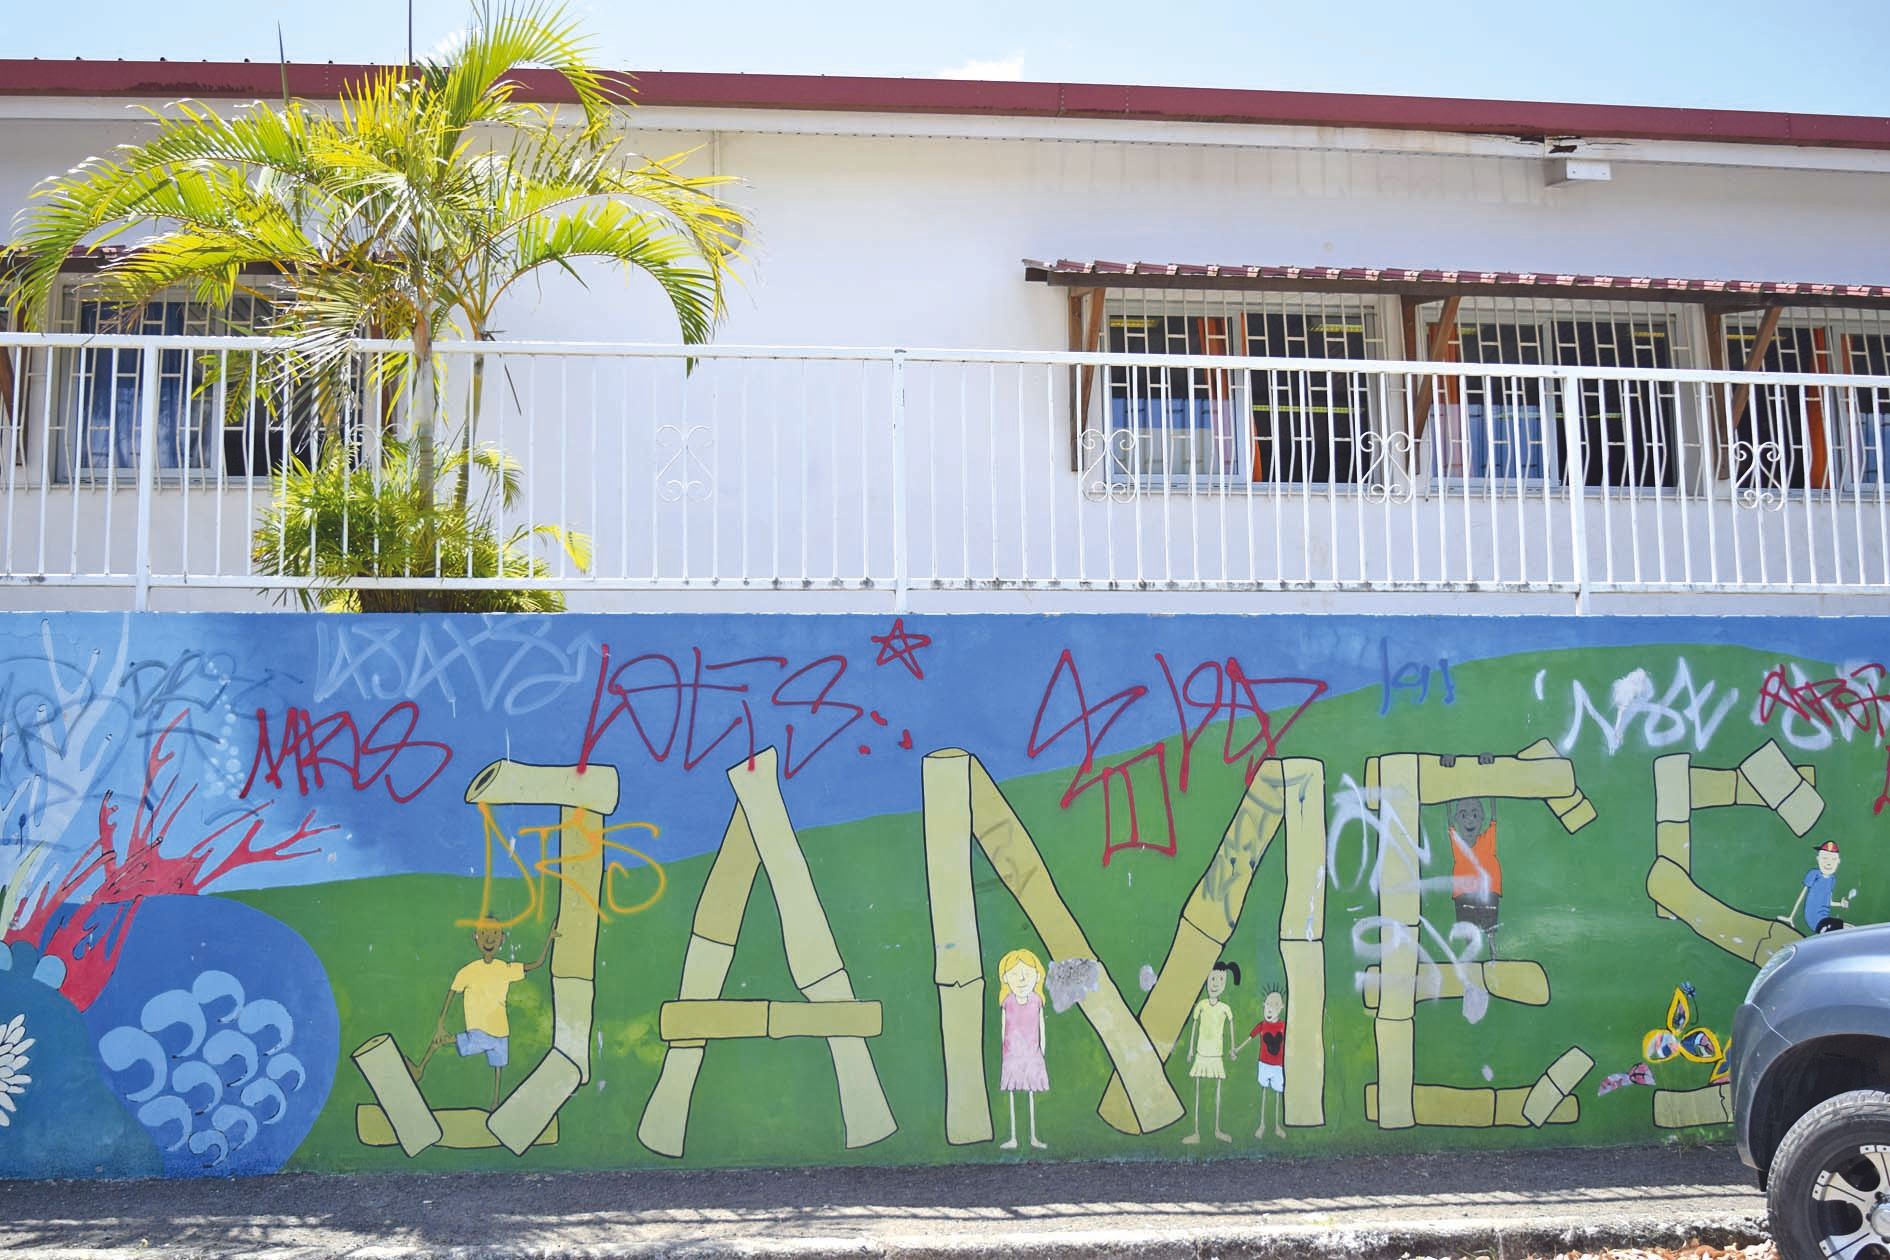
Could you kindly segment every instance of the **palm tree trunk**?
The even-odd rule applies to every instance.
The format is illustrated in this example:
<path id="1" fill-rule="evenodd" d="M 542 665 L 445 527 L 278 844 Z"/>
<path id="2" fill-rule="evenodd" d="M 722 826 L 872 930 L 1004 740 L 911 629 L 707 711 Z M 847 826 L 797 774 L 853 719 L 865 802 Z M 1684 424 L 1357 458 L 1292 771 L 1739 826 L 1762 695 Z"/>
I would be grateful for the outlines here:
<path id="1" fill-rule="evenodd" d="M 430 555 L 435 547 L 435 531 L 433 517 L 436 470 L 435 435 L 438 407 L 433 348 L 429 315 L 423 309 L 414 327 L 413 443 L 416 471 L 414 493 L 421 516 L 420 550 L 423 555 Z"/>
<path id="2" fill-rule="evenodd" d="M 476 441 L 476 426 L 482 410 L 483 386 L 486 369 L 486 355 L 476 353 L 473 357 L 469 411 L 466 419 L 464 443 L 467 459 L 461 463 L 456 479 L 454 502 L 456 510 L 462 514 L 466 511 L 469 495 L 471 456 Z M 475 331 L 475 338 L 482 341 L 489 338 L 483 331 Z"/>

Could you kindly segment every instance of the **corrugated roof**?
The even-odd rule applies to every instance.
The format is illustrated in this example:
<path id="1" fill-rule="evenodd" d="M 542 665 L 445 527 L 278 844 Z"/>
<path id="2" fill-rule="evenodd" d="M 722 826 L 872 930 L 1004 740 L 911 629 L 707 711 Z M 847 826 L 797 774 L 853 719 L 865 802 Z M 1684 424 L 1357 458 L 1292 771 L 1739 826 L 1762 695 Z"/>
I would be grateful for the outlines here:
<path id="1" fill-rule="evenodd" d="M 643 106 L 806 110 L 1367 128 L 1527 138 L 1584 137 L 1890 150 L 1890 118 L 1800 113 L 1189 87 L 877 77 L 620 71 L 615 77 L 633 86 Z M 0 96 L 274 98 L 282 91 L 283 69 L 273 61 L 215 62 L 0 59 Z M 351 83 L 394 67 L 336 63 L 290 63 L 286 71 L 290 93 L 314 99 L 333 98 Z M 551 71 L 526 69 L 513 72 L 529 98 L 552 103 L 573 100 L 567 84 Z"/>
<path id="2" fill-rule="evenodd" d="M 1026 279 L 1056 284 L 1170 288 L 1302 288 L 1428 296 L 1551 293 L 1633 300 L 1666 300 L 1733 306 L 1784 304 L 1890 305 L 1890 285 L 1634 276 L 1583 273 L 1276 265 L 1243 265 L 1060 260 L 1049 262 L 1027 259 L 1023 261 Z"/>

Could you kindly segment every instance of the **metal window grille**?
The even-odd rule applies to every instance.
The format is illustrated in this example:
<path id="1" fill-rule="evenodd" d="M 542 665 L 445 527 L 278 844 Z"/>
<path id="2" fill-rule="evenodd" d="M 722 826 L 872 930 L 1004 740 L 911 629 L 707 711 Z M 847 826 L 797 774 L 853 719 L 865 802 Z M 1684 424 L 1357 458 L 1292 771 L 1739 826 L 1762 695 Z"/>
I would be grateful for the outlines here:
<path id="1" fill-rule="evenodd" d="M 266 368 L 262 356 L 241 351 L 195 354 L 180 350 L 159 350 L 156 469 L 162 479 L 262 478 L 282 467 L 291 456 L 309 460 L 314 448 L 314 399 L 308 386 L 295 384 L 286 373 Z M 138 426 L 143 350 L 118 348 L 61 349 L 24 363 L 23 409 L 45 408 L 44 439 L 51 449 L 29 455 L 24 440 L 15 444 L 19 463 L 37 462 L 55 483 L 111 484 L 136 471 L 139 457 Z M 55 331 L 69 333 L 122 333 L 171 336 L 223 336 L 252 332 L 267 320 L 268 300 L 239 292 L 225 308 L 212 307 L 179 290 L 163 293 L 137 310 L 126 310 L 91 295 L 80 281 L 61 290 Z"/>
<path id="2" fill-rule="evenodd" d="M 1728 393 L 1721 418 L 1727 455 L 1720 472 L 1739 491 L 1764 496 L 1789 492 L 1874 490 L 1885 483 L 1890 444 L 1890 391 L 1864 388 L 1808 388 L 1773 382 L 1748 391 Z M 1843 309 L 1795 308 L 1782 311 L 1756 369 L 1776 373 L 1842 373 L 1880 375 L 1890 368 L 1890 317 L 1881 312 Z M 1730 315 L 1724 322 L 1725 365 L 1733 370 L 1749 367 L 1765 321 L 1763 312 Z"/>
<path id="3" fill-rule="evenodd" d="M 1428 418 L 1428 468 L 1439 480 L 1516 485 L 1566 485 L 1633 493 L 1679 489 L 1682 469 L 1698 466 L 1698 453 L 1677 449 L 1684 443 L 1698 446 L 1697 426 L 1688 418 L 1677 388 L 1669 383 L 1579 380 L 1581 450 L 1570 452 L 1567 427 L 1555 421 L 1556 398 L 1543 398 L 1548 383 L 1539 378 L 1504 376 L 1502 366 L 1689 368 L 1696 365 L 1689 318 L 1683 309 L 1651 303 L 1581 301 L 1547 298 L 1482 298 L 1463 301 L 1444 345 L 1443 359 L 1492 366 L 1492 374 L 1439 379 Z M 1419 346 L 1434 344 L 1441 309 L 1430 309 L 1413 329 Z"/>
<path id="4" fill-rule="evenodd" d="M 1373 416 L 1371 387 L 1362 376 L 1334 370 L 1260 371 L 1118 366 L 1109 369 L 1103 425 L 1113 480 L 1201 489 L 1236 486 L 1247 481 L 1351 485 L 1366 480 Z M 1221 355 L 1326 360 L 1387 358 L 1377 300 L 1347 295 L 1307 293 L 1251 293 L 1129 290 L 1105 295 L 1106 350 L 1128 354 Z"/>

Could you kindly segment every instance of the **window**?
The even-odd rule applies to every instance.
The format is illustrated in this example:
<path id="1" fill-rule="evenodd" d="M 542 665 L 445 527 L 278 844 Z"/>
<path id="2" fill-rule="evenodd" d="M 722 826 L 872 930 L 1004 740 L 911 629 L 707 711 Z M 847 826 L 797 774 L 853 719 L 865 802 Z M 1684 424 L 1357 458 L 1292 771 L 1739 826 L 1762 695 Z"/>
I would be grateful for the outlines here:
<path id="1" fill-rule="evenodd" d="M 1542 380 L 1535 377 L 1468 376 L 1440 380 L 1446 401 L 1432 420 L 1433 473 L 1444 477 L 1541 482 L 1560 466 L 1560 449 L 1545 442 L 1542 424 Z M 1456 356 L 1466 363 L 1537 365 L 1550 361 L 1545 351 L 1543 327 L 1533 323 L 1493 322 L 1459 323 L 1453 341 Z"/>
<path id="2" fill-rule="evenodd" d="M 1847 399 L 1845 407 L 1855 406 L 1857 424 L 1846 435 L 1847 461 L 1851 486 L 1883 487 L 1890 479 L 1885 473 L 1890 467 L 1890 389 L 1862 389 L 1854 391 L 1854 403 Z M 1850 372 L 1857 375 L 1890 376 L 1890 332 L 1860 332 L 1845 334 Z"/>
<path id="3" fill-rule="evenodd" d="M 1872 488 L 1884 484 L 1890 459 L 1890 390 L 1814 388 L 1773 383 L 1722 398 L 1722 426 L 1732 416 L 1729 456 L 1723 471 L 1737 491 L 1766 492 Z M 1756 370 L 1774 373 L 1842 373 L 1884 375 L 1890 368 L 1890 321 L 1874 312 L 1800 310 L 1782 315 Z M 1726 366 L 1736 370 L 1746 368 L 1764 324 L 1762 315 L 1750 314 L 1726 320 L 1725 333 Z"/>
<path id="4" fill-rule="evenodd" d="M 1235 373 L 1181 368 L 1169 369 L 1119 366 L 1110 368 L 1108 399 L 1109 449 L 1116 468 L 1140 480 L 1224 481 L 1241 477 L 1246 466 L 1238 437 Z M 1116 353 L 1179 355 L 1230 355 L 1226 319 L 1157 314 L 1109 316 L 1109 349 Z"/>
<path id="5" fill-rule="evenodd" d="M 1316 483 L 1353 483 L 1363 480 L 1368 459 L 1362 455 L 1363 435 L 1369 431 L 1368 378 L 1357 374 L 1322 370 L 1254 372 L 1255 480 Z M 1369 324 L 1366 311 L 1340 309 L 1325 311 L 1292 310 L 1259 312 L 1246 318 L 1247 355 L 1257 357 L 1320 359 L 1366 359 Z"/>
<path id="6" fill-rule="evenodd" d="M 1268 482 L 1304 484 L 1356 483 L 1366 478 L 1365 437 L 1372 425 L 1369 377 L 1331 370 L 1235 371 L 1115 366 L 1109 370 L 1105 420 L 1112 473 L 1117 477 L 1197 486 Z M 1114 353 L 1268 357 L 1312 360 L 1388 357 L 1377 335 L 1376 312 L 1362 299 L 1331 295 L 1252 294 L 1109 297 L 1107 304 L 1108 349 Z"/>
<path id="7" fill-rule="evenodd" d="M 311 393 L 263 380 L 267 366 L 253 353 L 159 349 L 155 462 L 160 477 L 260 478 L 283 466 L 289 454 L 309 459 L 315 441 Z M 145 350 L 103 347 L 60 350 L 53 355 L 53 396 L 50 406 L 50 472 L 58 481 L 118 483 L 138 470 L 140 406 Z M 240 294 L 228 311 L 217 311 L 181 295 L 165 295 L 132 312 L 86 296 L 75 286 L 62 294 L 59 332 L 174 336 L 231 334 L 255 327 L 267 308 L 260 300 Z"/>
<path id="8" fill-rule="evenodd" d="M 1499 373 L 1438 379 L 1441 401 L 1430 417 L 1432 472 L 1438 477 L 1522 483 L 1573 483 L 1623 493 L 1674 487 L 1679 484 L 1678 391 L 1671 383 L 1580 380 L 1580 450 L 1570 452 L 1556 381 L 1538 377 L 1506 376 Z M 1499 304 L 1465 305 L 1451 342 L 1451 356 L 1467 364 L 1669 368 L 1676 365 L 1677 317 L 1654 309 L 1596 312 L 1556 309 L 1546 302 L 1532 302 L 1526 311 L 1508 311 Z"/>

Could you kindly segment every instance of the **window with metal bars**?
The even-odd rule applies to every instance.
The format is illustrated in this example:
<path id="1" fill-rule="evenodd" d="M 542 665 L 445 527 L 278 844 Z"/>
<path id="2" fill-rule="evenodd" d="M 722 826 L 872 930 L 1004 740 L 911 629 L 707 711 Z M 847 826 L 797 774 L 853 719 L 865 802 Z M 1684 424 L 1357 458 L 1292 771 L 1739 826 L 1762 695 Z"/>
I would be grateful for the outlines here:
<path id="1" fill-rule="evenodd" d="M 1721 392 L 1716 422 L 1725 438 L 1721 474 L 1738 490 L 1760 492 L 1847 490 L 1885 485 L 1890 458 L 1890 389 L 1811 387 L 1772 383 Z M 1762 313 L 1744 313 L 1723 321 L 1726 366 L 1782 374 L 1812 373 L 1890 375 L 1890 319 L 1878 312 L 1804 309 L 1783 312 L 1755 364 L 1753 355 L 1765 328 Z"/>
<path id="2" fill-rule="evenodd" d="M 1109 448 L 1118 471 L 1140 480 L 1224 482 L 1242 477 L 1246 465 L 1238 418 L 1240 386 L 1233 373 L 1215 370 L 1117 365 L 1110 370 L 1107 399 Z M 1226 355 L 1231 353 L 1225 319 L 1158 314 L 1108 315 L 1108 347 L 1114 353 L 1164 355 Z"/>
<path id="3" fill-rule="evenodd" d="M 317 440 L 313 388 L 287 383 L 255 354 L 237 351 L 200 353 L 168 348 L 159 351 L 155 464 L 160 477 L 262 478 L 283 467 L 291 457 L 311 460 Z M 43 364 L 38 365 L 36 386 L 51 390 L 46 410 L 47 471 L 57 482 L 116 482 L 137 471 L 140 455 L 139 430 L 146 350 L 103 347 L 54 351 L 50 383 Z M 253 332 L 267 316 L 266 300 L 239 293 L 226 309 L 213 308 L 179 291 L 166 293 L 133 311 L 90 297 L 76 284 L 62 292 L 57 331 L 155 336 L 211 336 Z M 35 408 L 23 407 L 30 423 Z"/>
<path id="4" fill-rule="evenodd" d="M 1856 417 L 1855 425 L 1847 427 L 1845 446 L 1851 485 L 1881 487 L 1890 480 L 1890 388 L 1861 388 L 1851 392 L 1848 401 Z M 1853 374 L 1890 378 L 1890 331 L 1860 331 L 1844 333 L 1848 370 Z"/>
<path id="5" fill-rule="evenodd" d="M 1374 421 L 1366 378 L 1327 368 L 1238 371 L 1213 368 L 1164 368 L 1116 365 L 1109 370 L 1105 417 L 1112 469 L 1118 476 L 1194 486 L 1263 482 L 1342 485 L 1366 479 L 1365 437 Z M 1344 295 L 1131 293 L 1106 299 L 1107 347 L 1113 353 L 1265 357 L 1312 360 L 1355 360 L 1386 356 L 1369 300 Z"/>
<path id="6" fill-rule="evenodd" d="M 1678 389 L 1671 383 L 1580 379 L 1576 450 L 1559 413 L 1560 395 L 1554 380 L 1503 374 L 1504 365 L 1667 368 L 1676 366 L 1681 322 L 1677 315 L 1653 309 L 1590 311 L 1541 299 L 1522 303 L 1464 303 L 1447 344 L 1447 359 L 1491 366 L 1491 373 L 1438 378 L 1436 403 L 1429 418 L 1430 468 L 1437 478 L 1519 484 L 1570 484 L 1626 492 L 1676 488 L 1681 468 Z"/>

